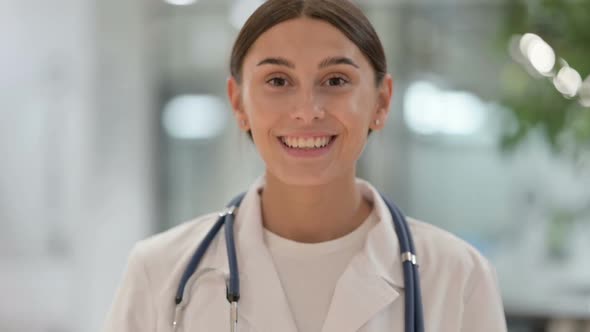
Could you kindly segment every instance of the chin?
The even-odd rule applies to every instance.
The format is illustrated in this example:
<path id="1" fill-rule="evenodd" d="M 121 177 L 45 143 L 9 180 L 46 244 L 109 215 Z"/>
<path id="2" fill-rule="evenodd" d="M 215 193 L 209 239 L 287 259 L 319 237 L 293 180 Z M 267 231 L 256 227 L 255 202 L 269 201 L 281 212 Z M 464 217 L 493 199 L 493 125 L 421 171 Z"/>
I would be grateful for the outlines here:
<path id="1" fill-rule="evenodd" d="M 267 170 L 267 173 L 272 173 L 271 177 L 272 176 L 281 182 L 288 185 L 299 186 L 317 186 L 324 185 L 335 180 L 339 175 L 335 172 L 331 172 L 327 171 L 321 172 L 315 171 L 306 170 L 308 171 L 289 171 L 285 170 L 281 172 L 272 172 Z"/>

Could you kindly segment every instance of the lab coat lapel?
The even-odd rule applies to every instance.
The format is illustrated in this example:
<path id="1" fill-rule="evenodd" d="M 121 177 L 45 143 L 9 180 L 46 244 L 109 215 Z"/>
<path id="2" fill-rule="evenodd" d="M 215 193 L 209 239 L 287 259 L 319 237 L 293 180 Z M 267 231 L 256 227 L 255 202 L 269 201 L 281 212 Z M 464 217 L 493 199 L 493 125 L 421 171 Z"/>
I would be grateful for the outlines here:
<path id="1" fill-rule="evenodd" d="M 271 255 L 264 242 L 262 220 L 260 208 L 260 202 L 258 190 L 262 184 L 262 177 L 253 185 L 244 198 L 237 215 L 236 222 L 236 242 L 241 279 L 241 292 L 239 312 L 241 317 L 247 320 L 256 332 L 272 332 L 276 331 L 287 332 L 298 332 Z"/>
<path id="2" fill-rule="evenodd" d="M 389 211 L 378 192 L 367 182 L 358 179 L 359 185 L 365 197 L 372 201 L 379 223 L 369 232 L 364 249 L 355 256 L 337 283 L 331 305 L 323 327 L 322 332 L 356 332 L 364 325 L 393 302 L 401 300 L 404 286 L 399 245 Z M 260 178 L 248 191 L 237 213 L 235 229 L 241 292 L 239 304 L 239 318 L 246 320 L 255 332 L 298 332 L 286 297 L 271 256 L 264 242 L 262 220 L 258 190 L 262 187 L 264 179 Z M 222 235 L 216 250 L 215 265 L 227 274 L 227 260 L 224 239 Z"/>
<path id="3" fill-rule="evenodd" d="M 364 250 L 355 256 L 337 283 L 331 305 L 323 327 L 322 332 L 350 332 L 357 331 L 377 314 L 395 301 L 400 299 L 400 293 L 404 287 L 402 266 L 399 256 L 399 245 L 390 214 L 379 193 L 366 182 L 359 180 L 359 184 L 364 196 L 373 201 L 375 212 L 379 220 L 378 224 L 369 232 Z"/>
<path id="4" fill-rule="evenodd" d="M 363 264 L 355 261 L 343 275 L 337 284 L 329 311 L 323 326 L 322 332 L 352 332 L 357 331 L 377 314 L 399 297 L 398 291 L 384 279 L 376 275 L 369 274 L 359 269 Z M 364 260 L 365 258 L 359 256 L 357 260 Z"/>

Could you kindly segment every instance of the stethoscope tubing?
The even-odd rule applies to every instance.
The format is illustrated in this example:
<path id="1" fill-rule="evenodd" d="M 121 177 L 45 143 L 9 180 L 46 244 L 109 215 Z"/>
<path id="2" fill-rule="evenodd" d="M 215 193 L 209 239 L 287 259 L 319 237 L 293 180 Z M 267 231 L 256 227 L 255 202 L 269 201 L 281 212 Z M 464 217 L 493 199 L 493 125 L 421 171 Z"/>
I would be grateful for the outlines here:
<path id="1" fill-rule="evenodd" d="M 421 291 L 418 267 L 416 263 L 410 260 L 403 261 L 404 277 L 404 283 L 406 292 L 405 301 L 405 327 L 406 331 L 424 332 L 423 315 L 423 311 Z M 382 196 L 391 214 L 400 244 L 400 254 L 407 252 L 416 253 L 409 226 L 403 214 L 400 209 L 383 196 Z"/>
<path id="2" fill-rule="evenodd" d="M 188 264 L 180 280 L 178 289 L 175 298 L 176 307 L 183 301 L 184 294 L 187 283 L 196 270 L 202 258 L 221 227 L 225 225 L 225 238 L 230 274 L 227 284 L 227 292 L 226 296 L 231 305 L 232 321 L 232 332 L 237 327 L 237 304 L 240 297 L 239 274 L 234 234 L 235 210 L 240 204 L 246 193 L 242 193 L 234 198 L 220 214 L 217 220 L 200 243 Z M 413 240 L 406 219 L 400 209 L 382 195 L 385 202 L 391 214 L 400 246 L 400 253 L 403 259 L 402 265 L 404 273 L 405 305 L 405 332 L 424 332 L 423 312 L 419 274 L 417 265 Z"/>

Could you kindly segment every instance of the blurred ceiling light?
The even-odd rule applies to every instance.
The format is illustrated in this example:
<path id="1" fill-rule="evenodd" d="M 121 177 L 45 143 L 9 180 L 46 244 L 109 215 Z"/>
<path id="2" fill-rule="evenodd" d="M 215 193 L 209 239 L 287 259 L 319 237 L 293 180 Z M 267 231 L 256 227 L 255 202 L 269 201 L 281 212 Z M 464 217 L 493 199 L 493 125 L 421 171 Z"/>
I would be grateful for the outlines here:
<path id="1" fill-rule="evenodd" d="M 554 50 L 539 36 L 531 33 L 527 33 L 520 38 L 519 46 L 521 53 L 530 63 L 536 71 L 545 76 L 552 76 L 552 71 L 555 65 L 556 57 Z"/>
<path id="2" fill-rule="evenodd" d="M 529 51 L 530 46 L 541 41 L 544 41 L 538 35 L 531 33 L 525 33 L 521 38 L 519 44 L 520 49 L 521 53 L 522 54 L 527 57 L 528 57 Z"/>
<path id="3" fill-rule="evenodd" d="M 165 105 L 162 117 L 163 126 L 167 134 L 172 137 L 178 139 L 209 139 L 218 136 L 224 129 L 226 122 L 226 108 L 224 102 L 218 97 L 206 95 L 181 95 L 173 98 Z"/>
<path id="4" fill-rule="evenodd" d="M 556 55 L 554 50 L 542 38 L 535 34 L 531 33 L 527 33 L 521 36 L 517 34 L 512 36 L 509 43 L 509 53 L 514 60 L 522 64 L 527 71 L 536 78 L 540 74 L 552 80 L 555 87 L 565 98 L 572 98 L 579 94 L 579 103 L 585 107 L 590 107 L 590 75 L 583 83 L 581 76 L 575 69 L 571 68 L 565 60 L 561 58 L 556 64 Z M 561 68 L 556 73 L 557 68 Z"/>
<path id="5" fill-rule="evenodd" d="M 182 6 L 186 5 L 190 5 L 197 2 L 197 0 L 165 0 L 168 4 Z"/>
<path id="6" fill-rule="evenodd" d="M 555 53 L 551 47 L 547 43 L 543 41 L 535 41 L 529 48 L 528 56 L 531 64 L 539 73 L 545 76 L 552 76 L 551 73 L 555 65 L 556 58 Z"/>
<path id="7" fill-rule="evenodd" d="M 235 0 L 231 8 L 230 15 L 230 22 L 236 29 L 240 30 L 249 17 L 258 7 L 264 3 L 264 0 Z"/>
<path id="8" fill-rule="evenodd" d="M 562 67 L 554 78 L 553 81 L 555 88 L 565 96 L 570 98 L 575 97 L 582 85 L 582 79 L 579 73 L 574 69 L 568 66 Z"/>
<path id="9" fill-rule="evenodd" d="M 456 91 L 444 91 L 429 82 L 419 81 L 410 85 L 406 93 L 404 108 L 404 115 L 405 121 L 409 128 L 415 132 L 426 135 L 438 134 L 455 135 L 468 135 L 476 133 L 482 128 L 485 118 L 486 107 L 480 99 L 471 93 Z"/>
<path id="10" fill-rule="evenodd" d="M 590 74 L 584 81 L 581 86 L 578 93 L 580 98 L 580 104 L 585 107 L 590 107 Z"/>

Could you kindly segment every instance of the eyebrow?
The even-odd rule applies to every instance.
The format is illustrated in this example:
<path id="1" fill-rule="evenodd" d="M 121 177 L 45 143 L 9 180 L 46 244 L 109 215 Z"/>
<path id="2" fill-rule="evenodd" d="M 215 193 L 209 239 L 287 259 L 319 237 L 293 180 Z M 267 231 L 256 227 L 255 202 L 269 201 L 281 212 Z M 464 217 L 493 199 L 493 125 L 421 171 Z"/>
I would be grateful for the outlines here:
<path id="1" fill-rule="evenodd" d="M 346 64 L 346 65 L 350 65 L 356 68 L 360 67 L 351 59 L 347 57 L 331 57 L 322 61 L 319 66 L 320 69 L 323 68 L 335 65 Z"/>
<path id="2" fill-rule="evenodd" d="M 318 68 L 322 69 L 330 66 L 343 64 L 352 66 L 356 68 L 360 67 L 351 59 L 347 57 L 337 56 L 335 57 L 330 57 L 323 60 L 319 64 Z M 257 66 L 265 65 L 266 64 L 284 66 L 292 69 L 296 68 L 294 64 L 288 60 L 280 57 L 269 57 L 271 58 L 266 58 L 258 63 Z"/>

